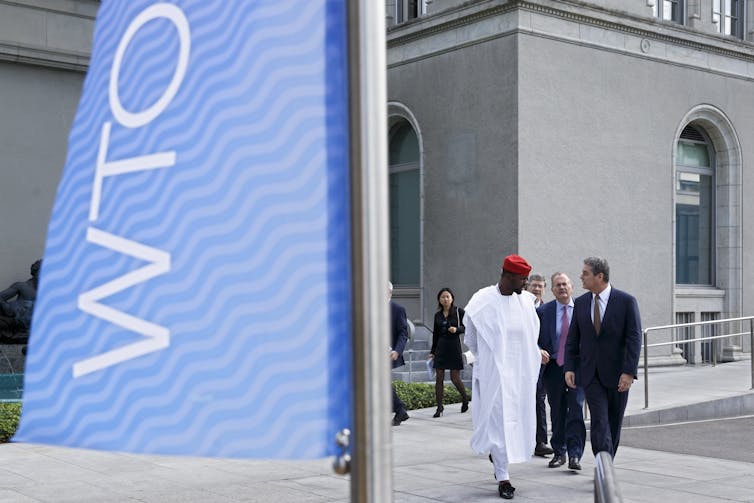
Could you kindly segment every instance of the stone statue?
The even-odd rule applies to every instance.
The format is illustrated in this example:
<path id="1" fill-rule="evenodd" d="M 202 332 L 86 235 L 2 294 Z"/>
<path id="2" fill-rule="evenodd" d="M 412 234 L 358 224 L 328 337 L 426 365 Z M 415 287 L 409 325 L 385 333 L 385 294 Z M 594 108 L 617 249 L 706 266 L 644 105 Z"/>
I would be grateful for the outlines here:
<path id="1" fill-rule="evenodd" d="M 36 297 L 39 272 L 42 260 L 38 260 L 30 266 L 31 278 L 21 282 L 15 282 L 11 286 L 0 292 L 0 343 L 25 344 L 28 339 L 34 304 Z"/>

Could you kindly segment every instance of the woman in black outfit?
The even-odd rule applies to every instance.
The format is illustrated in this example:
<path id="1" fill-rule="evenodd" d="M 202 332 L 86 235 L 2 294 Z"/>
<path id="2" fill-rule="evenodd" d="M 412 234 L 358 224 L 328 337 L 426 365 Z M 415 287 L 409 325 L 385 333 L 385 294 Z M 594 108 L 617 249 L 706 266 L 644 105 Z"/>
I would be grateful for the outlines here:
<path id="1" fill-rule="evenodd" d="M 464 309 L 454 306 L 454 296 L 450 288 L 442 288 L 437 295 L 439 311 L 434 315 L 433 342 L 430 354 L 435 369 L 436 377 L 435 385 L 437 409 L 433 417 L 440 417 L 444 411 L 443 402 L 444 378 L 445 369 L 449 369 L 451 380 L 461 395 L 463 401 L 461 410 L 462 414 L 468 410 L 468 398 L 465 387 L 459 375 L 463 365 L 460 336 L 465 330 L 463 323 Z"/>

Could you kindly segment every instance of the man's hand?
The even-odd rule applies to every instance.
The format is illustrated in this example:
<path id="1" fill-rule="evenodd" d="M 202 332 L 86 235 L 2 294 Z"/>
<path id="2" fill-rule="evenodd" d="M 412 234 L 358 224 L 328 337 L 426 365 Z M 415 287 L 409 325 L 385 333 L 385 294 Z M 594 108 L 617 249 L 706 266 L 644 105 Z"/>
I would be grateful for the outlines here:
<path id="1" fill-rule="evenodd" d="M 546 365 L 550 360 L 550 356 L 548 352 L 544 349 L 540 349 L 541 357 L 541 363 L 542 365 Z"/>
<path id="2" fill-rule="evenodd" d="M 395 361 L 398 359 L 399 355 L 397 351 L 391 351 L 390 356 L 393 361 Z"/>
<path id="3" fill-rule="evenodd" d="M 565 381 L 566 385 L 570 388 L 576 388 L 575 379 L 575 373 L 572 371 L 566 371 L 565 374 Z"/>
<path id="4" fill-rule="evenodd" d="M 618 392 L 625 392 L 629 390 L 634 380 L 634 376 L 629 374 L 623 373 L 620 377 L 618 385 Z"/>

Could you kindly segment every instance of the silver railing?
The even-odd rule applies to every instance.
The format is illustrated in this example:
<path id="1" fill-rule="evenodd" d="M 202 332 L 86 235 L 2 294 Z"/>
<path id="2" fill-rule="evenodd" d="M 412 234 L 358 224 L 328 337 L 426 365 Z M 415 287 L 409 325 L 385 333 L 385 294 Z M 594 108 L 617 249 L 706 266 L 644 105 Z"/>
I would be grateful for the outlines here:
<path id="1" fill-rule="evenodd" d="M 621 493 L 617 484 L 617 480 L 615 475 L 612 458 L 608 452 L 604 451 L 600 451 L 595 458 L 594 481 L 594 503 L 620 503 L 623 501 Z"/>
<path id="2" fill-rule="evenodd" d="M 648 353 L 648 348 L 668 345 L 689 344 L 708 340 L 712 341 L 712 348 L 711 353 L 713 361 L 713 365 L 716 364 L 716 355 L 715 340 L 734 337 L 741 337 L 748 334 L 750 339 L 750 348 L 754 348 L 754 316 L 746 316 L 748 317 L 731 318 L 719 320 L 712 320 L 651 327 L 643 330 L 643 362 L 645 409 L 649 407 Z M 719 325 L 737 322 L 744 322 L 749 321 L 749 331 L 736 333 L 703 337 L 695 337 L 687 339 L 648 344 L 648 336 L 650 331 L 665 330 L 710 325 Z M 754 356 L 751 359 L 751 389 L 754 389 Z"/>

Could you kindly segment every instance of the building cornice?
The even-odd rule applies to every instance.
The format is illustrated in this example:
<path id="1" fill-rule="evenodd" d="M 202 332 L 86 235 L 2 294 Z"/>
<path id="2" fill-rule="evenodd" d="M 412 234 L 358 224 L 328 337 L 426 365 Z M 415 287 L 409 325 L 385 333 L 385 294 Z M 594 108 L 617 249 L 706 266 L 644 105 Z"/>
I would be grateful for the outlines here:
<path id="1" fill-rule="evenodd" d="M 461 27 L 474 24 L 481 20 L 507 13 L 517 8 L 519 2 L 509 1 L 501 5 L 496 5 L 491 7 L 479 8 L 479 5 L 471 5 L 465 4 L 425 18 L 418 18 L 408 22 L 390 27 L 387 33 L 387 47 L 390 48 L 408 43 L 437 34 L 454 30 Z M 470 10 L 470 13 L 463 13 Z"/>
<path id="2" fill-rule="evenodd" d="M 601 9 L 582 3 L 562 0 L 557 2 L 538 0 L 490 0 L 482 2 L 469 2 L 458 7 L 407 23 L 392 27 L 388 30 L 387 43 L 388 49 L 395 48 L 466 26 L 478 23 L 483 20 L 515 11 L 532 13 L 621 33 L 653 42 L 658 42 L 706 53 L 750 62 L 754 62 L 754 44 L 729 37 L 718 36 L 673 23 L 627 13 Z M 495 38 L 490 35 L 480 36 L 480 40 Z M 528 29 L 518 28 L 518 33 L 526 33 Z"/>
<path id="3" fill-rule="evenodd" d="M 13 45 L 0 42 L 0 61 L 19 63 L 54 68 L 70 70 L 82 72 L 86 72 L 89 66 L 90 57 L 90 53 L 78 53 L 71 51 L 56 51 L 45 48 L 19 45 Z"/>
<path id="4" fill-rule="evenodd" d="M 0 5 L 5 5 L 23 8 L 30 10 L 37 10 L 79 17 L 93 20 L 96 16 L 98 10 L 101 3 L 99 0 L 0 0 Z"/>
<path id="5" fill-rule="evenodd" d="M 0 0 L 0 61 L 12 62 L 84 72 L 88 69 L 91 53 L 91 41 L 96 15 L 101 2 L 94 0 Z"/>

